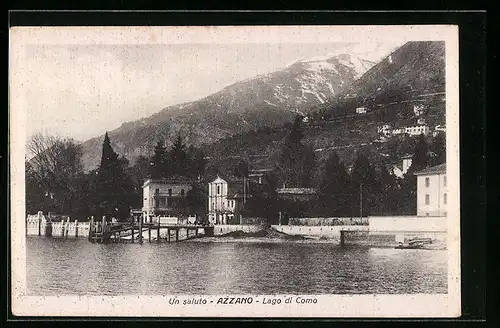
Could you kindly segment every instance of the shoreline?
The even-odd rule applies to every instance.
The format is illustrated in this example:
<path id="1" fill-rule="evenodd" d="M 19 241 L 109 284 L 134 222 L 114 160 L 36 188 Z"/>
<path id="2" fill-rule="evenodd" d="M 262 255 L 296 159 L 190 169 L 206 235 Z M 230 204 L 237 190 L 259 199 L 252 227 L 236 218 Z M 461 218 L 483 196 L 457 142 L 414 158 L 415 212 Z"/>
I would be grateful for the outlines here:
<path id="1" fill-rule="evenodd" d="M 218 236 L 216 237 L 203 237 L 194 239 L 184 240 L 182 242 L 207 243 L 236 243 L 259 244 L 257 243 L 266 244 L 327 244 L 340 247 L 340 241 L 335 239 L 315 239 L 289 240 L 278 238 L 254 237 L 246 237 L 241 238 L 235 237 Z M 343 247 L 347 248 L 362 247 L 369 248 L 396 249 L 397 243 L 391 244 L 354 242 Z M 448 248 L 434 244 L 433 246 L 429 246 L 419 249 L 413 249 L 415 250 L 436 251 L 445 250 Z M 403 252 L 408 250 L 402 249 Z"/>

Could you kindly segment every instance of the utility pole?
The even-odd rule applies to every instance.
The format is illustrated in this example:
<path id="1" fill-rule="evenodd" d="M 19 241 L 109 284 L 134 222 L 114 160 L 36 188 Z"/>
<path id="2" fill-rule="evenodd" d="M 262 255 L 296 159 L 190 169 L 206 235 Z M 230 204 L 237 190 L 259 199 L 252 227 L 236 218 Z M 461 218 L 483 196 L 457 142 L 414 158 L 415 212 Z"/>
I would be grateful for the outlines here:
<path id="1" fill-rule="evenodd" d="M 363 195 L 362 191 L 363 185 L 364 184 L 360 183 L 360 218 L 362 221 L 363 213 Z"/>

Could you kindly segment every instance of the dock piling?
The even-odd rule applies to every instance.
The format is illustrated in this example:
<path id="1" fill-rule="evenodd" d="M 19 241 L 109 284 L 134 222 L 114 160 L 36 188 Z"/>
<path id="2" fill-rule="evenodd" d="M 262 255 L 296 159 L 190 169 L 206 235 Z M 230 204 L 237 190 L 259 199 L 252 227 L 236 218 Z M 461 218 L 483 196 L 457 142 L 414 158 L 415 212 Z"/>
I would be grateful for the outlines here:
<path id="1" fill-rule="evenodd" d="M 89 228 L 89 235 L 88 237 L 89 241 L 93 242 L 93 236 L 94 222 L 94 218 L 92 215 L 91 218 Z"/>
<path id="2" fill-rule="evenodd" d="M 40 213 L 38 216 L 38 235 L 41 236 L 41 225 L 42 219 Z"/>
<path id="3" fill-rule="evenodd" d="M 143 241 L 142 238 L 143 240 L 142 236 L 143 238 L 142 233 L 143 233 L 142 228 L 142 219 L 140 219 L 139 222 L 139 231 L 138 240 L 139 244 L 142 244 Z"/>
<path id="4" fill-rule="evenodd" d="M 65 237 L 67 240 L 69 233 L 70 217 L 69 218 L 68 216 L 66 225 L 65 230 Z"/>
<path id="5" fill-rule="evenodd" d="M 160 243 L 160 228 L 161 224 L 160 219 L 158 216 L 158 220 L 157 235 L 157 243 Z"/>

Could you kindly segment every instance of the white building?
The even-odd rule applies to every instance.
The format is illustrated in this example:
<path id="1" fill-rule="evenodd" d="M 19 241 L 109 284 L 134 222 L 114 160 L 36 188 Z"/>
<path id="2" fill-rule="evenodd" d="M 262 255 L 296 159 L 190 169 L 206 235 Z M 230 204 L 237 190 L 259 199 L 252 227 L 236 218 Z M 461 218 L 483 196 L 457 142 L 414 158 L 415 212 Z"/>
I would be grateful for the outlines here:
<path id="1" fill-rule="evenodd" d="M 389 135 L 391 131 L 391 126 L 389 124 L 386 124 L 382 125 L 377 128 L 377 132 L 380 134 L 387 135 Z"/>
<path id="2" fill-rule="evenodd" d="M 426 123 L 426 121 L 424 117 L 421 117 L 417 119 L 417 125 L 425 125 Z"/>
<path id="3" fill-rule="evenodd" d="M 356 108 L 356 113 L 359 114 L 363 114 L 367 112 L 367 108 L 363 107 L 360 107 Z"/>
<path id="4" fill-rule="evenodd" d="M 417 116 L 423 115 L 426 108 L 426 106 L 422 104 L 416 104 L 413 106 L 413 110 L 416 117 Z"/>
<path id="5" fill-rule="evenodd" d="M 174 178 L 170 179 L 150 179 L 146 180 L 143 186 L 143 206 L 142 210 L 147 222 L 152 222 L 152 216 L 173 216 L 177 217 L 185 212 L 187 204 L 187 192 L 192 189 L 192 181 L 180 178 Z"/>
<path id="6" fill-rule="evenodd" d="M 416 136 L 422 134 L 427 135 L 429 132 L 430 131 L 428 126 L 424 125 L 416 125 L 418 126 L 414 126 L 406 127 L 404 128 L 406 133 L 411 136 Z"/>
<path id="7" fill-rule="evenodd" d="M 392 135 L 397 135 L 406 133 L 405 132 L 405 128 L 396 128 L 392 130 Z"/>
<path id="8" fill-rule="evenodd" d="M 412 163 L 412 157 L 413 156 L 409 155 L 402 158 L 402 162 L 395 165 L 393 165 L 392 171 L 395 176 L 399 178 L 403 178 L 404 174 L 406 174 Z"/>
<path id="9" fill-rule="evenodd" d="M 446 131 L 446 127 L 443 125 L 436 125 L 434 128 L 433 136 L 435 136 L 441 132 L 445 133 Z"/>
<path id="10" fill-rule="evenodd" d="M 447 186 L 446 163 L 431 167 L 415 173 L 417 177 L 417 216 L 447 216 Z"/>
<path id="11" fill-rule="evenodd" d="M 239 221 L 241 211 L 246 200 L 249 197 L 248 190 L 249 183 L 248 178 L 245 182 L 245 187 L 242 179 L 231 180 L 218 177 L 216 179 L 209 183 L 208 202 L 208 210 L 209 222 L 212 224 L 227 224 L 231 222 Z"/>

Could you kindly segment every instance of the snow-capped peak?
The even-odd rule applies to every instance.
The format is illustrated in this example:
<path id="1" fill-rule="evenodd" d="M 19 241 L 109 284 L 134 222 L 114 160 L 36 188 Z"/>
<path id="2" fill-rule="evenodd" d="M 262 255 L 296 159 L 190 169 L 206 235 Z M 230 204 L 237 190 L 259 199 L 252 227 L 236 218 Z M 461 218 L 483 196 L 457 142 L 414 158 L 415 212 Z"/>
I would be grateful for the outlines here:
<path id="1" fill-rule="evenodd" d="M 306 65 L 306 69 L 312 71 L 329 70 L 337 72 L 337 67 L 338 63 L 342 65 L 346 66 L 354 70 L 354 76 L 356 79 L 358 78 L 376 64 L 368 59 L 365 59 L 357 55 L 347 54 L 330 53 L 323 56 L 316 56 L 308 58 L 302 59 L 298 59 L 294 61 L 287 65 L 287 67 L 298 64 Z"/>

